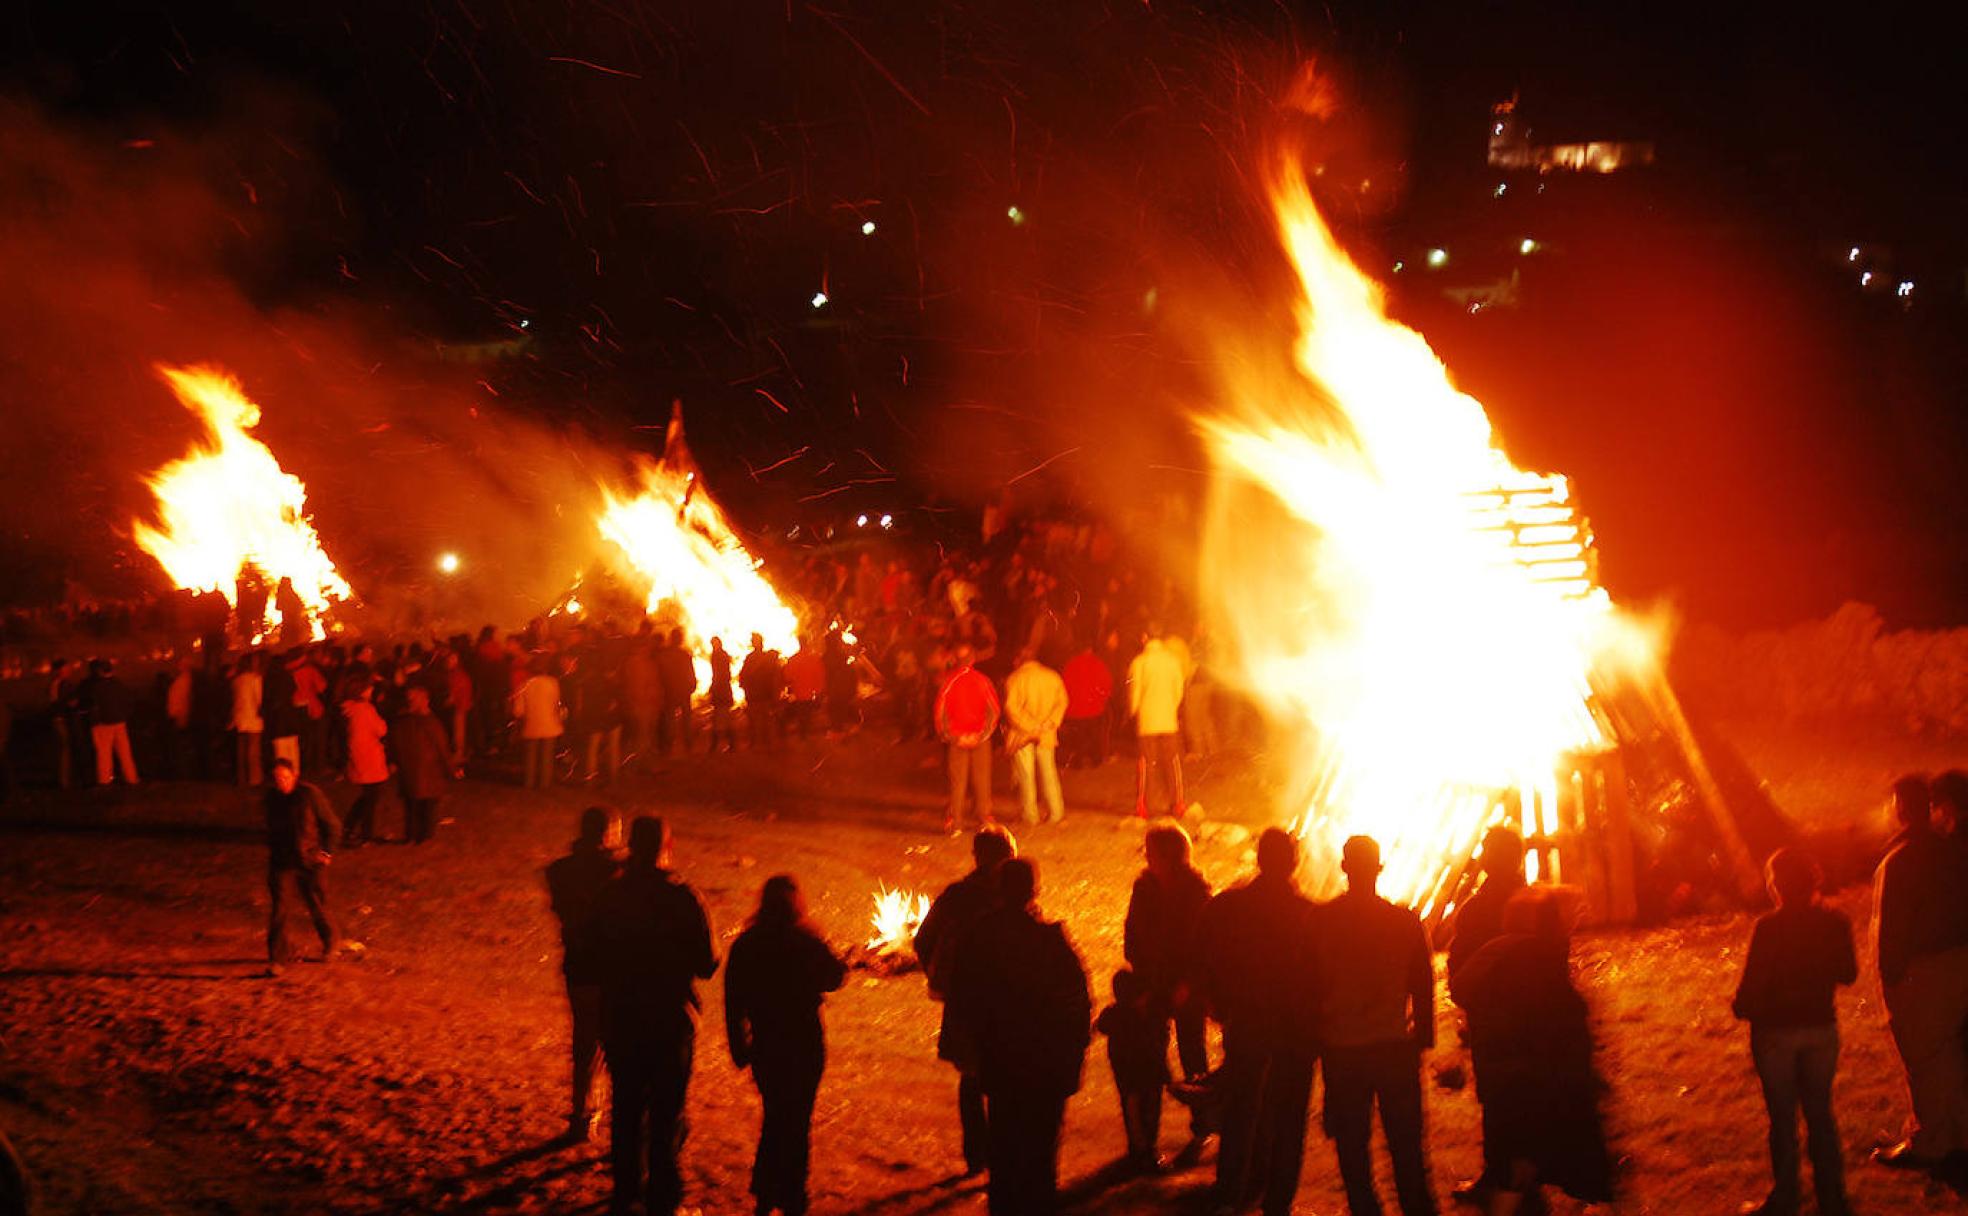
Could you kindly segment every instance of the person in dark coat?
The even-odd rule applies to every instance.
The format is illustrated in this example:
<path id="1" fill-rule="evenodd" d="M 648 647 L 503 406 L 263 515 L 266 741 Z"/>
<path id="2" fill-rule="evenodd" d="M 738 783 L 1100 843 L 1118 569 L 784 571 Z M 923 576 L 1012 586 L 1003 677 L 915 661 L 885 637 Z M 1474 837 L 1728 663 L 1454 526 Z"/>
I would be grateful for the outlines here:
<path id="1" fill-rule="evenodd" d="M 545 874 L 552 910 L 560 926 L 563 949 L 562 969 L 569 1003 L 572 1047 L 572 1098 L 567 1139 L 578 1142 L 590 1139 L 594 1131 L 594 1117 L 591 1111 L 593 1081 L 601 1052 L 602 975 L 597 917 L 604 893 L 622 869 L 619 853 L 620 819 L 614 808 L 593 805 L 582 812 L 578 835 L 567 854 L 546 866 Z"/>
<path id="2" fill-rule="evenodd" d="M 778 742 L 779 712 L 784 686 L 782 664 L 778 653 L 767 648 L 761 633 L 752 633 L 751 647 L 740 668 L 738 680 L 746 700 L 746 717 L 751 746 L 754 750 L 775 748 Z"/>
<path id="3" fill-rule="evenodd" d="M 1964 1055 L 1963 1028 L 1968 1019 L 1968 900 L 1962 899 L 1963 869 L 1956 843 L 1934 829 L 1931 791 L 1925 778 L 1910 776 L 1895 784 L 1894 798 L 1901 829 L 1875 875 L 1876 957 L 1889 1026 L 1904 1066 L 1911 1110 L 1902 1142 L 1874 1150 L 1874 1162 L 1895 1169 L 1935 1169 L 1955 1154 L 1968 1153 L 1968 1055 Z"/>
<path id="4" fill-rule="evenodd" d="M 1216 895 L 1204 909 L 1200 930 L 1199 973 L 1212 1010 L 1223 1029 L 1224 1063 L 1216 1082 L 1222 1097 L 1222 1134 L 1217 1169 L 1217 1205 L 1241 1210 L 1259 1198 L 1267 1216 L 1288 1213 L 1300 1182 L 1311 1090 L 1320 1049 L 1313 1026 L 1319 990 L 1314 960 L 1319 909 L 1295 885 L 1300 856 L 1297 838 L 1275 827 L 1260 836 L 1257 849 L 1258 874 L 1250 881 Z"/>
<path id="5" fill-rule="evenodd" d="M 1207 1003 L 1196 979 L 1196 955 L 1204 912 L 1212 896 L 1208 882 L 1193 865 L 1191 839 L 1181 825 L 1169 821 L 1150 828 L 1144 839 L 1145 868 L 1133 885 L 1124 928 L 1124 955 L 1145 987 L 1151 1008 L 1159 1020 L 1164 1056 L 1172 1022 L 1183 1079 L 1193 1083 L 1209 1071 L 1205 1039 Z M 1192 1119 L 1192 1145 L 1197 1146 L 1209 1129 L 1201 1117 Z M 1158 1130 L 1160 1118 L 1158 1087 L 1147 1125 Z"/>
<path id="6" fill-rule="evenodd" d="M 449 738 L 440 720 L 431 711 L 429 690 L 422 686 L 412 686 L 407 693 L 407 709 L 386 737 L 394 756 L 405 812 L 405 838 L 411 844 L 423 844 L 434 836 L 438 805 L 447 790 L 452 774 L 452 754 Z"/>
<path id="7" fill-rule="evenodd" d="M 711 978 L 717 967 L 708 916 L 696 892 L 669 869 L 669 833 L 663 819 L 645 815 L 632 822 L 626 866 L 603 892 L 596 916 L 602 997 L 602 1040 L 613 1088 L 611 1139 L 614 1208 L 633 1212 L 639 1202 L 650 1216 L 673 1214 L 683 1198 L 678 1156 L 687 1133 L 684 1106 L 693 1063 L 696 1015 L 701 1006 L 694 981 Z"/>
<path id="8" fill-rule="evenodd" d="M 778 1210 L 786 1216 L 804 1216 L 808 1206 L 807 1189 L 812 1114 L 825 1062 L 824 1037 L 820 1009 L 825 994 L 841 988 L 847 967 L 807 921 L 799 891 L 791 875 L 778 875 L 765 882 L 757 915 L 732 946 L 725 975 L 726 1030 L 733 1060 L 739 1070 L 750 1069 L 763 1101 L 763 1118 L 751 1185 L 759 1216 Z"/>
<path id="9" fill-rule="evenodd" d="M 1411 909 L 1386 901 L 1375 891 L 1381 866 L 1379 844 L 1365 835 L 1347 839 L 1341 853 L 1347 891 L 1320 910 L 1317 956 L 1321 982 L 1319 1027 L 1325 1082 L 1324 1129 L 1333 1141 L 1352 1216 L 1379 1216 L 1382 1210 L 1374 1183 L 1371 1150 L 1372 1122 L 1377 1108 L 1403 1216 L 1434 1216 L 1436 1205 L 1428 1173 L 1420 1077 L 1422 1057 L 1435 1043 L 1434 977 L 1432 951 L 1420 919 Z"/>
<path id="10" fill-rule="evenodd" d="M 731 654 L 725 649 L 721 638 L 715 637 L 711 639 L 711 651 L 709 659 L 710 675 L 708 698 L 711 709 L 711 733 L 709 749 L 716 752 L 721 738 L 727 752 L 736 752 L 735 732 L 732 725 L 732 710 L 735 702 Z"/>
<path id="11" fill-rule="evenodd" d="M 691 751 L 694 725 L 692 703 L 698 681 L 692 655 L 686 646 L 684 629 L 678 628 L 672 631 L 666 643 L 656 651 L 656 664 L 662 699 L 658 725 L 659 747 L 667 755 L 678 744 L 686 755 Z"/>
<path id="12" fill-rule="evenodd" d="M 293 760 L 283 757 L 273 761 L 271 786 L 265 792 L 263 804 L 268 836 L 268 881 L 270 900 L 268 931 L 269 973 L 277 975 L 289 955 L 285 929 L 285 904 L 287 887 L 291 884 L 298 892 L 322 944 L 324 959 L 361 950 L 358 943 L 339 941 L 327 903 L 325 873 L 340 838 L 341 826 L 326 795 L 317 787 L 300 781 Z"/>
<path id="13" fill-rule="evenodd" d="M 1016 855 L 1016 844 L 1008 829 L 993 824 L 977 832 L 972 841 L 973 870 L 938 895 L 918 928 L 912 945 L 926 975 L 930 997 L 944 1005 L 938 1037 L 938 1058 L 953 1064 L 959 1072 L 958 1103 L 967 1176 L 982 1174 L 989 1164 L 989 1123 L 983 1088 L 974 1066 L 974 1054 L 963 1045 L 961 1028 L 955 1024 L 948 996 L 960 944 L 979 920 L 998 905 L 997 868 Z"/>
<path id="14" fill-rule="evenodd" d="M 1844 1183 L 1843 1148 L 1833 1109 L 1832 1087 L 1839 1051 L 1834 992 L 1858 978 L 1851 923 L 1842 913 L 1819 903 L 1821 876 L 1816 860 L 1802 850 L 1785 848 L 1772 855 L 1765 870 L 1777 910 L 1757 920 L 1732 1011 L 1751 1025 L 1750 1049 L 1769 1115 L 1773 1186 L 1765 1200 L 1744 1207 L 1745 1216 L 1796 1216 L 1800 1206 L 1800 1161 L 1796 1127 L 1800 1107 L 1806 1123 L 1818 1212 L 1823 1216 L 1849 1216 L 1851 1210 Z"/>
<path id="15" fill-rule="evenodd" d="M 950 992 L 951 1015 L 961 1026 L 990 1110 L 988 1210 L 995 1216 L 1049 1216 L 1057 1207 L 1057 1165 L 1066 1102 L 1080 1088 L 1092 1021 L 1091 997 L 1085 967 L 1060 923 L 1044 920 L 1036 903 L 1038 871 L 1031 860 L 1013 857 L 998 867 L 999 906 L 981 917 L 958 946 Z"/>
<path id="16" fill-rule="evenodd" d="M 1541 1185 L 1555 1185 L 1584 1202 L 1604 1202 L 1612 1199 L 1610 1155 L 1606 1149 L 1598 1103 L 1600 1083 L 1592 1063 L 1592 1042 L 1586 1005 L 1570 978 L 1566 922 L 1555 897 L 1534 888 L 1518 892 L 1506 906 L 1500 933 L 1464 962 L 1451 983 L 1451 997 L 1468 1012 L 1472 1046 L 1479 1044 L 1488 1070 L 1480 1075 L 1487 1133 L 1496 1137 L 1495 1151 L 1506 1166 L 1506 1179 L 1490 1196 L 1490 1211 L 1500 1216 L 1534 1208 Z"/>
<path id="17" fill-rule="evenodd" d="M 1479 859 L 1483 874 L 1482 886 L 1456 912 L 1445 966 L 1453 993 L 1455 978 L 1469 958 L 1502 932 L 1503 912 L 1510 899 L 1525 888 L 1523 837 L 1512 827 L 1501 825 L 1490 828 L 1483 838 Z M 1486 1204 L 1488 1195 L 1508 1182 L 1508 1161 L 1498 1159 L 1489 1144 L 1496 1134 L 1490 1127 L 1489 1107 L 1483 1103 L 1485 1062 L 1478 1047 L 1471 1042 L 1471 1063 L 1479 1104 L 1483 1114 L 1484 1147 L 1481 1172 L 1477 1178 L 1456 1188 L 1453 1196 L 1460 1202 Z"/>
<path id="18" fill-rule="evenodd" d="M 1095 1029 L 1107 1038 L 1107 1052 L 1121 1108 L 1127 1147 L 1127 1165 L 1142 1172 L 1157 1173 L 1164 1167 L 1157 1150 L 1162 1088 L 1170 1081 L 1166 1018 L 1154 1006 L 1150 992 L 1136 973 L 1124 967 L 1113 976 L 1113 1003 L 1096 1018 Z"/>
<path id="19" fill-rule="evenodd" d="M 80 685 L 80 704 L 89 721 L 94 750 L 98 786 L 109 786 L 118 769 L 125 784 L 135 786 L 139 781 L 133 757 L 128 726 L 135 707 L 134 693 L 115 675 L 112 661 L 97 658 L 91 662 L 91 675 Z"/>
<path id="20" fill-rule="evenodd" d="M 823 645 L 822 656 L 827 710 L 830 727 L 833 731 L 845 733 L 858 729 L 861 724 L 858 681 L 847 646 L 840 632 L 830 631 Z"/>

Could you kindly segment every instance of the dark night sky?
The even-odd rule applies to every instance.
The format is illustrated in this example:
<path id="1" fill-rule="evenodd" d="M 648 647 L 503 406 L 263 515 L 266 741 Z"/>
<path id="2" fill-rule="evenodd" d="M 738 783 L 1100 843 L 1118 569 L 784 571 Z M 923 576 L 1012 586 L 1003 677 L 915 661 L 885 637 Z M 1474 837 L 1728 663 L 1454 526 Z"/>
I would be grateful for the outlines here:
<path id="1" fill-rule="evenodd" d="M 1959 350 L 1964 276 L 1961 90 L 1945 36 L 1885 7 L 1841 14 L 1680 4 L 895 3 L 878 0 L 596 4 L 453 0 L 444 4 L 14 5 L 0 30 L 0 97 L 103 158 L 188 165 L 236 227 L 197 249 L 258 310 L 346 317 L 426 342 L 533 336 L 530 356 L 469 374 L 503 406 L 615 437 L 686 400 L 696 452 L 742 513 L 760 524 L 812 515 L 802 498 L 848 486 L 824 505 L 932 499 L 963 504 L 1047 458 L 1070 452 L 1025 487 L 1101 509 L 1182 446 L 1196 353 L 1173 329 L 1184 298 L 1242 290 L 1252 311 L 1279 272 L 1250 175 L 1273 105 L 1296 62 L 1312 56 L 1339 78 L 1351 112 L 1334 157 L 1398 185 L 1333 211 L 1364 263 L 1521 221 L 1564 236 L 1519 313 L 1471 320 L 1397 282 L 1395 301 L 1490 409 L 1519 460 L 1570 472 L 1593 513 L 1616 595 L 1677 598 L 1692 614 L 1739 622 L 1793 619 L 1862 597 L 1911 622 L 1968 615 L 1955 470 L 1968 451 Z M 1575 193 L 1558 213 L 1486 213 L 1486 106 L 1514 90 L 1547 129 L 1654 138 L 1664 166 L 1643 183 Z M 1923 291 L 1911 312 L 1859 299 L 1823 251 L 1858 240 L 1889 244 Z M 1175 303 L 1148 316 L 1148 289 Z"/>

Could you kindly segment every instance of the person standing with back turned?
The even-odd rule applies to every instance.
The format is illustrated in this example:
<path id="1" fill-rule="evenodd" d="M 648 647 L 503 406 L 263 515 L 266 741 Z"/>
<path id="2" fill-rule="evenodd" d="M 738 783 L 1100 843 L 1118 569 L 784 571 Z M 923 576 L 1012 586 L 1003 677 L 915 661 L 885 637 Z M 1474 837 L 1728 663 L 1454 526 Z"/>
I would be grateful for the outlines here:
<path id="1" fill-rule="evenodd" d="M 688 1131 L 684 1108 L 694 1057 L 695 1018 L 702 1005 L 694 981 L 712 977 L 717 967 L 708 916 L 697 893 L 670 869 L 670 837 L 663 819 L 645 815 L 632 822 L 627 865 L 605 892 L 599 909 L 603 1043 L 613 1088 L 611 1143 L 614 1212 L 666 1216 L 675 1212 L 683 1197 L 678 1157 Z"/>

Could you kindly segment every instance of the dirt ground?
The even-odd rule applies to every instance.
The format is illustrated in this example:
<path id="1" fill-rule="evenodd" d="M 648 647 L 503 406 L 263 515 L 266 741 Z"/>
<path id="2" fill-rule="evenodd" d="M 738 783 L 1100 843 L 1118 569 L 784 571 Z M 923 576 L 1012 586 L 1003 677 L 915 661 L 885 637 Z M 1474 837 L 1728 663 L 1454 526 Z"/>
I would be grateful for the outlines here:
<path id="1" fill-rule="evenodd" d="M 677 828 L 676 866 L 703 892 L 727 945 L 770 873 L 797 873 L 819 924 L 841 946 L 864 938 L 877 883 L 932 892 L 964 869 L 965 844 L 936 833 L 939 773 L 933 753 L 861 739 L 761 757 L 745 754 L 673 760 L 599 795 L 574 788 L 533 795 L 494 781 L 460 786 L 434 845 L 366 848 L 335 859 L 331 898 L 367 957 L 263 978 L 264 862 L 255 804 L 234 788 L 186 784 L 67 796 L 31 789 L 0 810 L 0 1121 L 32 1172 L 40 1212 L 598 1212 L 607 1197 L 602 1146 L 554 1147 L 566 1104 L 566 1037 L 555 935 L 539 872 L 567 844 L 579 808 L 603 796 L 630 813 L 662 811 Z M 1577 970 L 1599 1017 L 1610 1122 L 1625 1172 L 1621 1213 L 1729 1213 L 1766 1184 L 1763 1122 L 1742 1028 L 1727 1011 L 1749 922 L 1737 914 L 1580 939 Z M 920 977 L 855 974 L 826 1008 L 831 1061 L 817 1111 L 812 1192 L 816 1213 L 982 1212 L 982 1186 L 960 1182 L 953 1074 L 933 1059 L 936 1016 Z M 1043 907 L 1067 922 L 1102 995 L 1120 956 L 1120 925 L 1140 834 L 1122 815 L 1132 774 L 1113 764 L 1095 774 L 1068 774 L 1069 821 L 1020 834 L 1023 850 L 1041 862 Z M 1846 1046 L 1837 1101 L 1861 1213 L 1952 1212 L 1960 1199 L 1930 1182 L 1869 1167 L 1862 1154 L 1904 1114 L 1897 1068 L 1870 978 L 1840 1000 Z M 755 1093 L 724 1052 L 719 986 L 706 985 L 685 1161 L 689 1204 L 713 1213 L 750 1211 L 746 1187 L 758 1112 Z M 1166 1178 L 1110 1184 L 1104 1171 L 1123 1143 L 1112 1083 L 1097 1044 L 1067 1126 L 1062 1173 L 1076 1210 L 1129 1213 L 1196 1209 L 1214 1157 Z M 1833 759 L 1815 742 L 1756 740 L 1744 748 L 1781 797 L 1801 800 L 1818 828 L 1870 822 L 1884 778 L 1905 765 L 1953 761 L 1920 744 Z M 1198 861 L 1219 885 L 1244 871 L 1248 825 L 1264 821 L 1267 791 L 1246 765 L 1222 760 L 1194 771 L 1193 792 L 1213 815 Z M 1431 1165 L 1441 1191 L 1478 1165 L 1473 1094 L 1429 1087 Z M 1330 1146 L 1314 1127 L 1299 1212 L 1343 1211 Z M 1866 894 L 1855 887 L 1837 897 L 1865 933 Z M 1165 1152 L 1179 1148 L 1181 1120 L 1165 1119 Z"/>

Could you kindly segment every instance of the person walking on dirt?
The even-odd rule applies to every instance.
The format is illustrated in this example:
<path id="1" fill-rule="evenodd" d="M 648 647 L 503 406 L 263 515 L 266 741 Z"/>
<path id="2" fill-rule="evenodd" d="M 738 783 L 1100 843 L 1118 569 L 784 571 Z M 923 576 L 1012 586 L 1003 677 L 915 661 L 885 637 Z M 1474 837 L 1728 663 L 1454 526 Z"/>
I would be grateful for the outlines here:
<path id="1" fill-rule="evenodd" d="M 1374 1111 L 1378 1108 L 1403 1216 L 1434 1216 L 1437 1210 L 1425 1157 L 1420 1071 L 1423 1053 L 1434 1048 L 1434 973 L 1427 933 L 1413 910 L 1387 902 L 1375 892 L 1381 866 L 1379 843 L 1367 836 L 1353 836 L 1342 847 L 1342 869 L 1347 881 L 1346 892 L 1321 909 L 1316 953 L 1322 982 L 1319 1023 L 1325 1073 L 1325 1129 L 1334 1144 L 1352 1216 L 1378 1216 L 1382 1210 L 1373 1179 L 1371 1136 Z"/>
<path id="2" fill-rule="evenodd" d="M 1891 1032 L 1905 1069 L 1911 1110 L 1903 1141 L 1872 1153 L 1876 1163 L 1899 1169 L 1934 1169 L 1952 1154 L 1968 1151 L 1968 1058 L 1964 1058 L 1963 1027 L 1968 1021 L 1968 927 L 1963 924 L 1962 868 L 1951 842 L 1934 830 L 1930 788 L 1924 778 L 1909 775 L 1894 785 L 1894 799 L 1901 830 L 1875 873 L 1875 917 L 1878 967 Z"/>
<path id="3" fill-rule="evenodd" d="M 1027 650 L 1006 681 L 1004 707 L 1007 725 L 1006 744 L 1019 790 L 1023 821 L 1028 824 L 1040 823 L 1038 805 L 1042 793 L 1046 804 L 1046 822 L 1057 823 L 1064 819 L 1064 805 L 1056 759 L 1060 728 L 1067 708 L 1068 692 L 1059 674 L 1039 661 L 1035 653 Z"/>
<path id="4" fill-rule="evenodd" d="M 1223 1094 L 1215 1198 L 1218 1207 L 1241 1211 L 1260 1199 L 1265 1216 L 1285 1216 L 1290 1210 L 1302 1173 L 1308 1113 L 1319 1048 L 1314 1021 L 1320 989 L 1315 964 L 1319 910 L 1296 886 L 1300 849 L 1295 836 L 1274 826 L 1258 838 L 1256 877 L 1215 896 L 1205 907 L 1199 929 L 1198 971 L 1211 1008 L 1223 1029 L 1224 1059 L 1216 1081 Z"/>
<path id="5" fill-rule="evenodd" d="M 839 990 L 846 976 L 845 964 L 806 919 L 803 900 L 793 877 L 779 874 L 765 882 L 756 916 L 732 946 L 725 974 L 725 1007 L 727 1036 L 733 1062 L 741 1070 L 750 1070 L 763 1102 L 763 1117 L 751 1184 L 757 1212 L 804 1216 L 808 1205 L 807 1186 L 812 1115 L 826 1059 L 820 1009 L 826 993 Z"/>
<path id="6" fill-rule="evenodd" d="M 1523 836 L 1506 824 L 1491 827 L 1483 838 L 1479 860 L 1483 871 L 1483 883 L 1455 914 L 1445 967 L 1453 995 L 1456 978 L 1465 963 L 1503 930 L 1503 912 L 1510 899 L 1525 888 Z M 1487 1064 L 1482 1047 L 1472 1040 L 1470 1061 L 1482 1120 L 1483 1149 L 1482 1170 L 1477 1178 L 1456 1188 L 1453 1196 L 1457 1202 L 1484 1205 L 1491 1193 L 1507 1184 L 1510 1162 L 1497 1158 L 1495 1114 L 1485 1096 L 1484 1074 Z"/>
<path id="7" fill-rule="evenodd" d="M 1000 703 L 990 679 L 973 667 L 973 652 L 967 644 L 955 648 L 953 669 L 945 678 L 935 704 L 934 716 L 938 735 L 947 745 L 949 796 L 944 825 L 945 832 L 956 833 L 963 828 L 967 798 L 974 794 L 978 820 L 983 827 L 994 823 L 991 784 L 991 739 L 1000 718 Z"/>
<path id="8" fill-rule="evenodd" d="M 977 832 L 972 841 L 973 869 L 968 875 L 945 888 L 935 899 L 916 932 L 912 946 L 925 973 L 930 998 L 943 1004 L 938 1040 L 938 1058 L 953 1064 L 959 1072 L 958 1105 L 967 1177 L 984 1173 L 989 1161 L 989 1121 L 982 1086 L 960 1028 L 954 1021 L 948 998 L 959 946 L 970 931 L 998 903 L 997 872 L 1002 863 L 1016 856 L 1016 843 L 1008 830 L 994 824 Z"/>
<path id="9" fill-rule="evenodd" d="M 670 837 L 663 819 L 644 815 L 632 822 L 624 871 L 605 889 L 598 912 L 603 1048 L 612 1083 L 611 1146 L 614 1209 L 619 1212 L 642 1210 L 653 1216 L 674 1213 L 683 1198 L 678 1156 L 687 1133 L 684 1106 L 694 1058 L 695 1020 L 701 1004 L 694 982 L 712 977 L 718 967 L 707 913 L 697 893 L 670 869 Z"/>
<path id="10" fill-rule="evenodd" d="M 1133 659 L 1128 672 L 1129 711 L 1135 719 L 1138 743 L 1136 816 L 1147 819 L 1151 805 L 1162 806 L 1178 820 L 1184 813 L 1185 803 L 1181 766 L 1180 715 L 1187 675 L 1180 653 L 1173 647 L 1159 624 L 1148 626 L 1142 652 Z M 1151 803 L 1151 791 L 1157 795 Z"/>
<path id="11" fill-rule="evenodd" d="M 1193 865 L 1191 837 L 1177 824 L 1168 821 L 1150 828 L 1144 839 L 1145 868 L 1133 883 L 1124 925 L 1124 955 L 1143 985 L 1157 1026 L 1159 1051 L 1166 1058 L 1172 1023 L 1183 1080 L 1194 1083 L 1209 1071 L 1206 1044 L 1206 1001 L 1198 980 L 1198 957 L 1204 913 L 1213 895 L 1208 882 Z M 1198 1150 L 1209 1129 L 1203 1119 L 1192 1119 L 1192 1150 Z M 1151 1099 L 1148 1127 L 1159 1128 L 1159 1089 Z"/>
<path id="12" fill-rule="evenodd" d="M 1833 1111 L 1832 1090 L 1839 1049 L 1835 1004 L 1835 990 L 1857 980 L 1857 965 L 1850 922 L 1842 913 L 1819 903 L 1821 876 L 1816 860 L 1801 850 L 1786 847 L 1771 856 L 1765 870 L 1777 910 L 1757 920 L 1732 1011 L 1751 1025 L 1750 1050 L 1768 1110 L 1773 1186 L 1763 1202 L 1744 1207 L 1749 1216 L 1796 1216 L 1801 1195 L 1797 1124 L 1800 1106 L 1806 1123 L 1818 1212 L 1825 1216 L 1848 1216 L 1851 1211 L 1844 1184 L 1843 1147 Z"/>
<path id="13" fill-rule="evenodd" d="M 545 875 L 552 910 L 559 924 L 563 948 L 562 970 L 569 1004 L 572 1047 L 572 1093 L 567 1138 L 575 1143 L 592 1138 L 595 1119 L 591 1107 L 594 1076 L 601 1057 L 602 970 L 600 956 L 598 913 L 604 895 L 621 870 L 619 814 L 611 807 L 596 805 L 582 811 L 578 835 L 567 854 L 546 866 Z"/>
<path id="14" fill-rule="evenodd" d="M 269 852 L 268 882 L 270 899 L 268 934 L 269 973 L 277 975 L 289 957 L 285 929 L 285 899 L 290 883 L 298 892 L 322 944 L 324 960 L 362 951 L 360 943 L 339 941 L 328 905 L 325 876 L 342 829 L 326 795 L 318 787 L 301 782 L 292 759 L 281 757 L 272 763 L 272 782 L 263 797 Z"/>
<path id="15" fill-rule="evenodd" d="M 1085 966 L 1060 923 L 1043 919 L 1037 903 L 1037 866 L 1025 858 L 1011 858 L 997 868 L 998 906 L 981 918 L 957 947 L 949 1006 L 972 1053 L 989 1112 L 989 1210 L 992 1216 L 1048 1216 L 1056 1209 L 1058 1156 L 1066 1102 L 1081 1087 L 1085 1055 L 1091 1040 L 1092 1002 Z"/>

